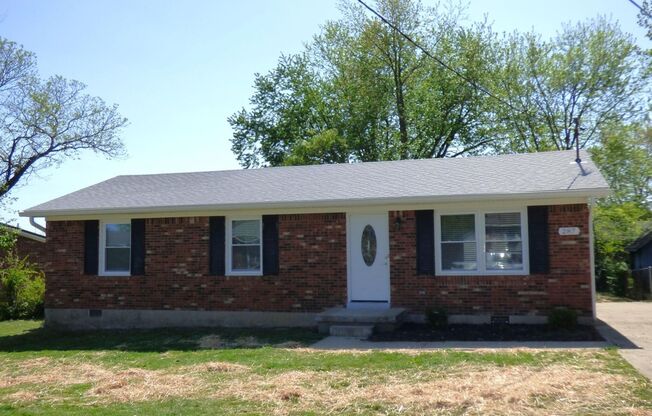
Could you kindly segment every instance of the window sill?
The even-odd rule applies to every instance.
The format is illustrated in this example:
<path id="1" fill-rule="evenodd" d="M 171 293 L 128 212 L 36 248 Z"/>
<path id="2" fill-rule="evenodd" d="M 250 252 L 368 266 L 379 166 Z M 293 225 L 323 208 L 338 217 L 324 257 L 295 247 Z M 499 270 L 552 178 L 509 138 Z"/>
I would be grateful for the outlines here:
<path id="1" fill-rule="evenodd" d="M 227 277 L 262 277 L 263 275 L 262 271 L 255 272 L 253 271 L 251 272 L 228 272 L 224 275 Z"/>
<path id="2" fill-rule="evenodd" d="M 435 276 L 476 276 L 480 277 L 489 276 L 526 276 L 530 274 L 528 271 L 522 270 L 516 270 L 494 271 L 472 271 L 458 272 L 444 271 L 440 270 L 435 272 Z"/>
<path id="3" fill-rule="evenodd" d="M 98 277 L 131 277 L 131 274 L 129 273 L 105 273 L 107 272 L 98 274 Z"/>

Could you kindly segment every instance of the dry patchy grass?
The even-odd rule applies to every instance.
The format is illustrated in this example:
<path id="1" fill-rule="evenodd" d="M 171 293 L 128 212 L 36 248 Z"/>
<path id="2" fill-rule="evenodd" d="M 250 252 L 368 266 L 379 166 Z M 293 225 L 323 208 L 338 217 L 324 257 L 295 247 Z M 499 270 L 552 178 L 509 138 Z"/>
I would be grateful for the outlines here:
<path id="1" fill-rule="evenodd" d="M 314 369 L 295 369 L 284 371 L 264 371 L 241 364 L 217 361 L 159 370 L 111 367 L 68 359 L 35 358 L 12 363 L 0 362 L 0 401 L 17 404 L 42 403 L 60 403 L 72 399 L 66 396 L 65 387 L 87 385 L 81 394 L 80 405 L 107 405 L 115 403 L 134 403 L 174 398 L 195 399 L 236 399 L 259 404 L 268 411 L 278 415 L 306 412 L 329 414 L 347 413 L 360 414 L 371 413 L 430 414 L 577 414 L 588 413 L 611 414 L 652 414 L 648 408 L 633 406 L 637 401 L 633 395 L 635 379 L 607 369 L 604 363 L 593 354 L 581 363 L 558 363 L 542 366 L 514 365 L 510 366 L 463 364 L 447 368 L 409 368 L 391 371 L 376 369 L 367 370 L 343 369 L 322 372 Z"/>
<path id="2" fill-rule="evenodd" d="M 512 367 L 508 368 L 479 368 L 475 366 L 458 367 L 454 372 L 443 373 L 435 371 L 404 371 L 391 374 L 355 374 L 344 372 L 289 371 L 272 377 L 256 376 L 232 381 L 215 395 L 220 398 L 234 396 L 243 400 L 273 403 L 274 414 L 284 415 L 295 412 L 304 412 L 319 409 L 329 414 L 348 413 L 358 413 L 371 406 L 411 414 L 447 414 L 461 412 L 467 414 L 537 414 L 541 413 L 574 414 L 586 412 L 627 413 L 634 410 L 621 405 L 622 394 L 627 394 L 627 379 L 621 375 L 597 373 L 564 365 L 555 365 L 543 368 Z"/>

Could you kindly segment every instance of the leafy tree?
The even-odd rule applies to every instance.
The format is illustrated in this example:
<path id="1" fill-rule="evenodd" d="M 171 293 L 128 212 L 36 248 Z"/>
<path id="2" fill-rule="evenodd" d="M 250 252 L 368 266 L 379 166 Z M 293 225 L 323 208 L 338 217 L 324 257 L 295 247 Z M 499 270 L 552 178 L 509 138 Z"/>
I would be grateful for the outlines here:
<path id="1" fill-rule="evenodd" d="M 285 158 L 283 162 L 286 165 L 304 165 L 333 163 L 344 163 L 348 161 L 348 149 L 346 140 L 339 135 L 335 129 L 328 129 L 314 136 L 310 139 L 295 144 L 291 151 Z"/>
<path id="2" fill-rule="evenodd" d="M 626 246 L 638 237 L 646 230 L 650 228 L 652 219 L 652 211 L 645 206 L 631 201 L 620 203 L 606 201 L 597 205 L 594 210 L 594 221 L 596 264 L 596 274 L 599 290 L 608 290 L 622 296 L 626 295 L 629 272 L 629 255 L 625 250 Z"/>
<path id="3" fill-rule="evenodd" d="M 0 262 L 0 320 L 9 319 L 30 319 L 42 317 L 45 289 L 45 276 L 35 265 L 28 262 L 27 258 L 21 258 L 11 251 Z"/>
<path id="4" fill-rule="evenodd" d="M 651 3 L 647 0 L 643 0 L 641 4 L 640 3 L 640 8 L 638 16 L 638 22 L 641 27 L 647 30 L 646 36 L 652 40 L 652 7 Z"/>
<path id="5" fill-rule="evenodd" d="M 327 23 L 302 54 L 280 58 L 277 67 L 264 76 L 256 75 L 250 110 L 242 109 L 228 119 L 234 131 L 232 148 L 242 167 L 302 163 L 328 163 L 334 161 L 363 161 L 455 156 L 486 151 L 493 137 L 487 133 L 492 115 L 492 103 L 472 84 L 462 79 L 426 56 L 410 42 L 383 23 L 369 16 L 360 5 L 343 2 L 343 19 Z M 426 8 L 417 0 L 379 0 L 376 4 L 379 11 L 401 30 L 458 69 L 468 78 L 478 83 L 486 82 L 495 71 L 491 28 L 483 22 L 464 29 L 459 23 L 460 8 Z M 336 138 L 337 145 L 334 153 L 324 144 Z M 314 154 L 319 148 L 328 154 Z M 310 158 L 296 156 L 310 152 Z"/>
<path id="6" fill-rule="evenodd" d="M 610 202 L 618 203 L 633 202 L 643 207 L 652 202 L 652 127 L 638 124 L 625 126 L 618 124 L 612 124 L 604 129 L 596 146 L 591 150 L 592 158 L 608 181 L 613 193 L 610 198 Z"/>
<path id="7" fill-rule="evenodd" d="M 650 67 L 650 57 L 636 45 L 632 36 L 621 31 L 618 24 L 602 17 L 575 24 L 567 24 L 551 41 L 544 41 L 534 33 L 510 35 L 500 50 L 503 72 L 496 80 L 495 86 L 518 112 L 501 106 L 501 119 L 505 123 L 503 133 L 509 139 L 501 144 L 500 151 L 531 151 L 573 149 L 577 136 L 580 147 L 589 147 L 594 144 L 602 128 L 616 122 L 625 123 L 639 121 L 647 114 L 648 109 L 646 101 L 649 95 Z"/>
<path id="8" fill-rule="evenodd" d="M 86 149 L 111 157 L 124 155 L 124 149 L 118 134 L 127 121 L 118 113 L 116 105 L 108 106 L 99 98 L 84 94 L 85 84 L 58 76 L 41 79 L 37 72 L 35 55 L 15 43 L 0 37 L 0 200 L 16 186 L 23 182 L 30 174 L 77 156 Z"/>
<path id="9" fill-rule="evenodd" d="M 17 239 L 17 234 L 12 230 L 6 227 L 0 226 L 0 257 L 1 257 L 14 250 Z"/>
<path id="10" fill-rule="evenodd" d="M 598 288 L 611 291 L 619 295 L 625 295 L 627 291 L 629 272 L 629 255 L 625 250 L 626 246 L 641 235 L 652 226 L 652 212 L 650 205 L 652 198 L 652 131 L 648 125 L 633 125 L 611 124 L 602 130 L 598 143 L 591 149 L 592 157 L 608 181 L 613 192 L 611 196 L 599 202 L 594 211 L 594 221 L 596 260 L 596 273 L 598 280 Z"/>
<path id="11" fill-rule="evenodd" d="M 303 143 L 320 132 L 330 128 L 326 122 L 328 118 L 326 114 L 329 110 L 326 99 L 323 95 L 318 75 L 311 70 L 308 58 L 304 55 L 281 56 L 276 68 L 265 75 L 256 74 L 254 84 L 256 91 L 250 101 L 254 108 L 250 111 L 243 109 L 231 116 L 228 120 L 234 130 L 234 136 L 232 140 L 232 149 L 242 166 L 247 167 L 257 167 L 266 163 L 275 166 L 282 165 L 286 156 L 297 143 Z"/>

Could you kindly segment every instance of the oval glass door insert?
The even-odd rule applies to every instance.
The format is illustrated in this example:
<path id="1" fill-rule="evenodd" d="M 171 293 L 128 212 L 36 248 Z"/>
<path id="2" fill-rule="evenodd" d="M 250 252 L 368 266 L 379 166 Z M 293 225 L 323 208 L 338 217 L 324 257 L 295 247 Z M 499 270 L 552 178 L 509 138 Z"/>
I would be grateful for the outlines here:
<path id="1" fill-rule="evenodd" d="M 361 238 L 361 250 L 362 256 L 364 261 L 367 266 L 372 266 L 374 262 L 376 257 L 377 247 L 377 242 L 376 235 L 375 231 L 371 225 L 366 225 L 363 230 Z"/>

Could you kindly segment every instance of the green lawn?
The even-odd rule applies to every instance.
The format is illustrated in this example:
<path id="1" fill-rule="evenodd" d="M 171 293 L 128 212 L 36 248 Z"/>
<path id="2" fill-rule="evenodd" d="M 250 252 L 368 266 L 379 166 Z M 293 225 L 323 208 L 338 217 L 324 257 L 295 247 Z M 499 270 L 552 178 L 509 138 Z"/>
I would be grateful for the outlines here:
<path id="1" fill-rule="evenodd" d="M 269 414 L 292 415 L 335 414 L 551 414 L 652 414 L 652 386 L 621 359 L 615 350 L 531 351 L 446 351 L 423 353 L 377 352 L 319 352 L 304 347 L 321 338 L 317 333 L 301 330 L 165 330 L 71 333 L 47 331 L 36 321 L 0 322 L 0 414 L 78 415 Z"/>

